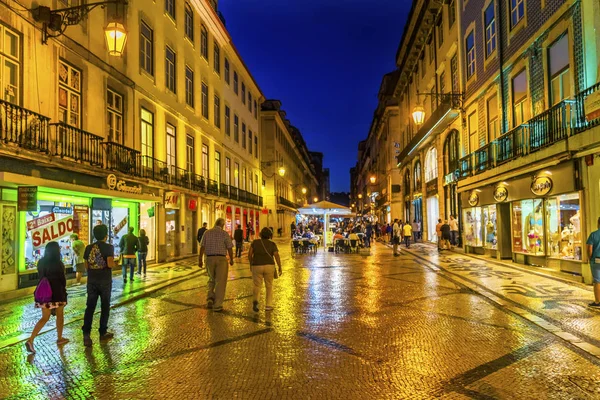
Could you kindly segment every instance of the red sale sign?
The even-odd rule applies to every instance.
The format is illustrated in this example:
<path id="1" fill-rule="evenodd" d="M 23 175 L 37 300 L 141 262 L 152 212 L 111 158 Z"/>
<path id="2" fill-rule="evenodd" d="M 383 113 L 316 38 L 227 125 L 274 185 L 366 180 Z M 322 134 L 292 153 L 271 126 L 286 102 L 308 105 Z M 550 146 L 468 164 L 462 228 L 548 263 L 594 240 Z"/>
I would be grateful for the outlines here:
<path id="1" fill-rule="evenodd" d="M 35 229 L 39 227 L 55 221 L 55 217 L 54 213 L 52 213 L 45 216 L 37 218 L 27 222 L 27 230 L 29 231 Z"/>
<path id="2" fill-rule="evenodd" d="M 35 229 L 31 232 L 33 248 L 36 249 L 43 247 L 49 242 L 69 235 L 74 232 L 73 216 L 70 216 Z"/>

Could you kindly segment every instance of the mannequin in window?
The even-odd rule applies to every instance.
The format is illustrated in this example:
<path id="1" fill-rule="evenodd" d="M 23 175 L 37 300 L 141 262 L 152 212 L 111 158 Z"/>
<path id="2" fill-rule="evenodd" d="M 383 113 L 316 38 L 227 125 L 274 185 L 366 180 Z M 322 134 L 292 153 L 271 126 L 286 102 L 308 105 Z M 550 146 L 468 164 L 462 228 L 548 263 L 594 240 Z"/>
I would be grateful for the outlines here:
<path id="1" fill-rule="evenodd" d="M 582 240 L 580 235 L 581 231 L 580 222 L 580 212 L 581 211 L 577 210 L 576 214 L 571 217 L 570 221 L 573 227 L 572 232 L 573 230 L 574 240 L 578 241 Z"/>
<path id="2" fill-rule="evenodd" d="M 543 238 L 543 216 L 541 212 L 542 206 L 541 201 L 535 209 L 535 211 L 530 213 L 526 218 L 526 229 L 528 240 L 529 247 L 529 251 L 536 253 L 540 251 L 541 243 L 541 238 Z"/>

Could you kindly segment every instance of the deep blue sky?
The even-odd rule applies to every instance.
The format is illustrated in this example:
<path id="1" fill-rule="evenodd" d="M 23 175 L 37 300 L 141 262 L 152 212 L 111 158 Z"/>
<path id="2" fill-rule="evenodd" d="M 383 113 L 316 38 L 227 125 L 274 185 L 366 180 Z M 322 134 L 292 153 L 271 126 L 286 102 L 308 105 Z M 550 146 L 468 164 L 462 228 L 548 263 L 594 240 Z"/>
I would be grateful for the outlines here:
<path id="1" fill-rule="evenodd" d="M 377 102 L 377 94 L 382 76 L 395 68 L 395 55 L 411 3 L 405 0 L 219 0 L 219 7 L 225 18 L 227 28 L 242 57 L 267 98 L 280 100 L 292 124 L 300 129 L 310 150 L 324 152 L 324 166 L 331 168 L 331 191 L 349 191 L 349 170 L 356 162 L 358 142 L 366 138 Z"/>

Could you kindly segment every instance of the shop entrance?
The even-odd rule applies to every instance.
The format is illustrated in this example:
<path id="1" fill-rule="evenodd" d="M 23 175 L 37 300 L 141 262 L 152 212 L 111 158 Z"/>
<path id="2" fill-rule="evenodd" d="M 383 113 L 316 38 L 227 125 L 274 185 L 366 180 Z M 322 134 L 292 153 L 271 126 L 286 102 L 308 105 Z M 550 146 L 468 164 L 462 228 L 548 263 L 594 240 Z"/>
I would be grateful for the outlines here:
<path id="1" fill-rule="evenodd" d="M 512 259 L 511 233 L 510 210 L 510 204 L 506 203 L 500 203 L 497 205 L 498 211 L 498 232 L 499 236 L 498 241 L 498 249 L 500 258 L 505 259 Z"/>
<path id="2" fill-rule="evenodd" d="M 179 256 L 179 249 L 177 244 L 179 243 L 179 231 L 177 228 L 179 219 L 178 210 L 174 209 L 166 209 L 166 253 L 167 257 L 174 257 Z"/>
<path id="3" fill-rule="evenodd" d="M 0 253 L 0 292 L 3 292 L 16 289 L 18 284 L 17 273 L 18 246 L 17 227 L 17 209 L 16 205 L 4 204 L 0 204 L 0 233 L 1 231 L 0 242 L 2 251 Z"/>
<path id="4" fill-rule="evenodd" d="M 438 238 L 437 237 L 436 228 L 437 222 L 439 218 L 439 201 L 437 196 L 434 196 L 427 198 L 427 213 L 428 219 L 427 223 L 428 231 L 428 240 L 432 242 L 436 242 Z"/>

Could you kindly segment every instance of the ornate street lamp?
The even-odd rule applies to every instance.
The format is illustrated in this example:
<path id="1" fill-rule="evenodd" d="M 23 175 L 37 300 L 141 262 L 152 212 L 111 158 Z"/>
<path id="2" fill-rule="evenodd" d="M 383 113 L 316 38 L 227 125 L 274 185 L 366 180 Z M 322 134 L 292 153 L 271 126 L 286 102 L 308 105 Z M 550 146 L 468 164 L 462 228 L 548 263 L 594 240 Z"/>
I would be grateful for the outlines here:
<path id="1" fill-rule="evenodd" d="M 451 108 L 457 108 L 462 110 L 463 94 L 461 93 L 421 93 L 417 92 L 417 104 L 414 108 L 412 114 L 413 120 L 416 125 L 419 126 L 423 124 L 425 120 L 425 111 L 424 107 L 420 104 L 419 100 L 419 96 L 429 96 L 442 99 L 442 101 L 451 101 Z"/>
<path id="2" fill-rule="evenodd" d="M 307 188 L 305 187 L 304 186 L 301 190 L 302 194 L 306 194 L 307 192 Z"/>
<path id="3" fill-rule="evenodd" d="M 109 55 L 114 56 L 122 56 L 127 39 L 127 34 L 123 25 L 119 22 L 110 22 L 105 29 L 105 33 L 107 46 Z"/>
<path id="4" fill-rule="evenodd" d="M 286 171 L 284 167 L 282 165 L 278 170 L 278 174 L 282 177 L 284 176 Z"/>
<path id="5" fill-rule="evenodd" d="M 425 110 L 423 106 L 419 105 L 418 105 L 414 107 L 412 115 L 413 117 L 414 123 L 419 126 L 423 124 L 425 117 Z"/>
<path id="6" fill-rule="evenodd" d="M 369 179 L 371 183 L 371 184 L 375 184 L 376 182 L 376 176 L 374 175 L 372 175 Z"/>

